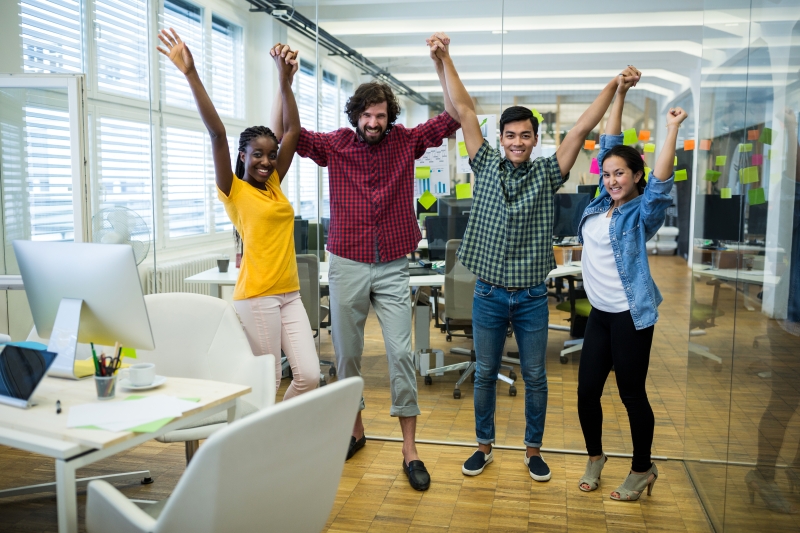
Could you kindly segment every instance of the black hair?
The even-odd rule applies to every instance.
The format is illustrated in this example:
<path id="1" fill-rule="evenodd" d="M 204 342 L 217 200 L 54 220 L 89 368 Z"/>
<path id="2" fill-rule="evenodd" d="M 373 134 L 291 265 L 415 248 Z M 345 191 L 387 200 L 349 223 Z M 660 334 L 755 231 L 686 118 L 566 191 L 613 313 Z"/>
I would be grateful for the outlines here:
<path id="1" fill-rule="evenodd" d="M 385 102 L 387 103 L 387 108 L 388 122 L 389 126 L 393 125 L 400 114 L 401 110 L 399 103 L 393 91 L 390 86 L 384 83 L 374 82 L 369 82 L 360 85 L 352 96 L 348 100 L 345 106 L 345 112 L 351 125 L 357 129 L 360 116 L 365 110 L 373 105 Z"/>
<path id="2" fill-rule="evenodd" d="M 533 128 L 534 135 L 538 135 L 538 129 L 539 123 L 537 118 L 533 115 L 532 111 L 528 108 L 520 106 L 513 106 L 504 110 L 500 119 L 500 132 L 502 136 L 506 124 L 519 121 L 530 120 Z"/>
<path id="3" fill-rule="evenodd" d="M 642 173 L 642 178 L 636 183 L 639 194 L 643 194 L 647 185 L 644 162 L 640 153 L 635 149 L 629 146 L 617 145 L 610 149 L 606 156 L 605 160 L 608 160 L 609 157 L 616 156 L 621 158 L 632 172 L 634 178 L 638 171 Z"/>
<path id="4" fill-rule="evenodd" d="M 240 179 L 245 180 L 245 165 L 239 154 L 246 153 L 247 147 L 254 139 L 264 136 L 268 137 L 274 140 L 277 146 L 279 142 L 276 136 L 272 130 L 264 126 L 253 126 L 245 129 L 240 135 L 239 139 L 238 152 L 236 158 L 234 175 Z M 243 241 L 238 231 L 234 228 L 233 232 L 234 236 L 235 245 L 237 253 L 243 253 Z"/>

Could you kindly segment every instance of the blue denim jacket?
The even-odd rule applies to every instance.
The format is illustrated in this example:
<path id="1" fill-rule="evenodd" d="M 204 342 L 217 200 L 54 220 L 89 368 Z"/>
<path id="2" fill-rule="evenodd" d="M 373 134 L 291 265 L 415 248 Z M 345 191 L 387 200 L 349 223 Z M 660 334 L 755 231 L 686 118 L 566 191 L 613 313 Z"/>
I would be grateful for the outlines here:
<path id="1" fill-rule="evenodd" d="M 646 249 L 646 243 L 664 223 L 666 210 L 672 203 L 670 192 L 674 183 L 674 175 L 665 181 L 654 178 L 651 170 L 644 193 L 614 210 L 610 224 L 610 238 L 619 275 L 628 300 L 633 321 L 637 331 L 654 325 L 658 319 L 657 308 L 663 299 L 651 276 Z M 583 243 L 582 228 L 588 216 L 607 212 L 613 200 L 603 186 L 602 169 L 603 161 L 611 147 L 623 144 L 623 135 L 602 135 L 600 141 L 600 150 L 597 158 L 601 171 L 599 186 L 600 193 L 587 207 L 582 216 L 578 231 L 578 239 Z"/>

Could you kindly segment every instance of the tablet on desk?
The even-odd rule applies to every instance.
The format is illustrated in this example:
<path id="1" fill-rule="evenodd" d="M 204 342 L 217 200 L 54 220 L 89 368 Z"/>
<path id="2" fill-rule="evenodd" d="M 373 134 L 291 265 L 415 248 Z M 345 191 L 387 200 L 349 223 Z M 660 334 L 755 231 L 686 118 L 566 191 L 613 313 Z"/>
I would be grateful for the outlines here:
<path id="1" fill-rule="evenodd" d="M 57 354 L 43 350 L 39 350 L 11 345 L 4 345 L 0 354 L 0 403 L 22 408 L 27 408 L 36 404 L 33 400 L 33 395 L 55 359 Z"/>

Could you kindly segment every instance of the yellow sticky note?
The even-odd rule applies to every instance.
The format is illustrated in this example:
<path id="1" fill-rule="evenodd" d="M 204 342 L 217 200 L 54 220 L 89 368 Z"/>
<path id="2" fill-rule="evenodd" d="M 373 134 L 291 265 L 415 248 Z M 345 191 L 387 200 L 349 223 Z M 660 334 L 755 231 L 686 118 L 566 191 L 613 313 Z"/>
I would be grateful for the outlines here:
<path id="1" fill-rule="evenodd" d="M 464 157 L 468 157 L 468 152 L 466 147 L 465 142 L 458 142 L 458 148 L 459 156 Z"/>
<path id="2" fill-rule="evenodd" d="M 632 145 L 638 143 L 638 135 L 635 128 L 631 128 L 623 132 L 623 145 Z"/>
<path id="3" fill-rule="evenodd" d="M 415 169 L 415 179 L 426 179 L 430 178 L 431 172 L 431 166 L 416 166 Z"/>
<path id="4" fill-rule="evenodd" d="M 599 186 L 595 193 L 594 198 L 597 198 L 599 196 L 600 192 L 600 188 Z"/>
<path id="5" fill-rule="evenodd" d="M 740 169 L 739 174 L 741 183 L 744 184 L 753 183 L 757 182 L 759 178 L 758 173 L 758 167 L 752 166 Z"/>
<path id="6" fill-rule="evenodd" d="M 678 159 L 676 155 L 674 158 L 674 166 L 677 166 L 678 164 Z"/>
<path id="7" fill-rule="evenodd" d="M 752 150 L 752 144 L 750 143 L 741 143 L 743 144 L 739 144 L 738 149 L 739 153 L 744 153 L 753 151 Z"/>
<path id="8" fill-rule="evenodd" d="M 456 196 L 457 199 L 467 199 L 472 198 L 472 191 L 470 183 L 463 183 L 461 184 L 457 184 L 455 188 Z"/>
<path id="9" fill-rule="evenodd" d="M 684 169 L 675 171 L 675 175 L 674 180 L 676 182 L 680 181 L 684 181 L 688 179 L 687 172 L 687 170 Z"/>
<path id="10" fill-rule="evenodd" d="M 127 357 L 128 358 L 137 358 L 136 352 L 135 348 L 126 347 L 122 347 L 121 354 L 123 358 Z"/>
<path id="11" fill-rule="evenodd" d="M 646 182 L 649 180 L 649 175 L 651 174 L 652 170 L 650 167 L 645 166 L 644 169 L 644 178 Z"/>
<path id="12" fill-rule="evenodd" d="M 716 156 L 715 161 L 715 166 L 722 166 L 726 165 L 727 157 L 728 156 Z"/>
<path id="13" fill-rule="evenodd" d="M 732 195 L 731 192 L 731 188 L 722 188 L 720 191 L 721 198 L 724 199 L 731 199 Z"/>
<path id="14" fill-rule="evenodd" d="M 644 152 L 649 153 L 654 153 L 655 149 L 655 144 L 653 143 L 646 143 L 644 146 Z"/>
<path id="15" fill-rule="evenodd" d="M 431 207 L 437 200 L 435 196 L 429 191 L 425 191 L 419 199 L 419 203 L 427 210 L 431 208 Z"/>

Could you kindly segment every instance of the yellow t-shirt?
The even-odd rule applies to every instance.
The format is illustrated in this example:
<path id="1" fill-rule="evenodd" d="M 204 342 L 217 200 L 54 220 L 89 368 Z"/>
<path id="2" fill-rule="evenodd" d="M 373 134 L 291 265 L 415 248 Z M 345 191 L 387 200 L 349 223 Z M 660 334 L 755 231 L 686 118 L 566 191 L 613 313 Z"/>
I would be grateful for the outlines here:
<path id="1" fill-rule="evenodd" d="M 281 190 L 277 173 L 273 172 L 266 184 L 266 190 L 260 190 L 234 176 L 229 197 L 218 189 L 218 197 L 223 204 L 230 219 L 243 239 L 243 254 L 239 276 L 234 291 L 233 300 L 241 300 L 296 291 L 300 289 L 294 243 L 294 209 Z"/>

